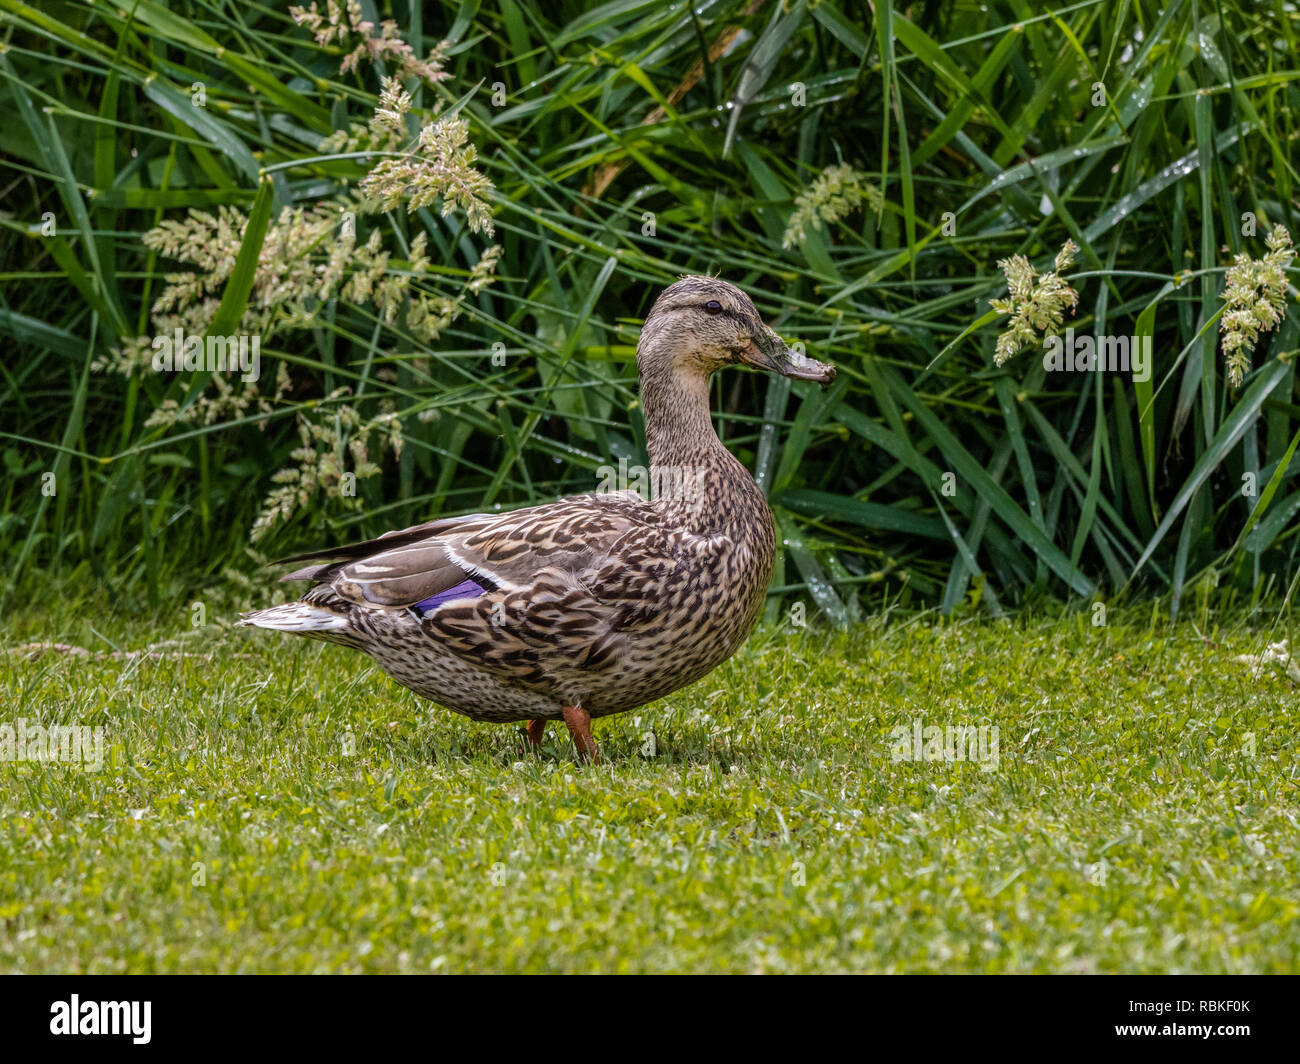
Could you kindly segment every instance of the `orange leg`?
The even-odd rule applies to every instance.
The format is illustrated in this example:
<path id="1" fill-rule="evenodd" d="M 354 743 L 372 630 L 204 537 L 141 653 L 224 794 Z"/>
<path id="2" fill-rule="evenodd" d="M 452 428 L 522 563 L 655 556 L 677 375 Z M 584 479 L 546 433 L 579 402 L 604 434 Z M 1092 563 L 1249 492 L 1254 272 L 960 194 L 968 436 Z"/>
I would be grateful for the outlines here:
<path id="1" fill-rule="evenodd" d="M 547 721 L 544 719 L 534 719 L 529 721 L 526 731 L 529 742 L 534 750 L 540 749 Z"/>
<path id="2" fill-rule="evenodd" d="M 581 759 L 589 760 L 596 765 L 601 761 L 590 730 L 590 714 L 579 706 L 563 706 L 562 710 L 563 718 Z"/>

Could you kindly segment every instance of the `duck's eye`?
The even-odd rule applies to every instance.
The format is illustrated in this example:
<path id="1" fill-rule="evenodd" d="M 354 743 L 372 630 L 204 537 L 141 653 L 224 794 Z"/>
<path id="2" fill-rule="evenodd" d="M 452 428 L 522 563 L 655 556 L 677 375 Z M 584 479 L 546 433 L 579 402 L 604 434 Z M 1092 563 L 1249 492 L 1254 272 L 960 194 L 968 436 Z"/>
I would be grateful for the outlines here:
<path id="1" fill-rule="evenodd" d="M 715 300 L 711 300 L 704 304 L 704 309 L 711 314 L 717 314 L 723 310 L 721 303 Z"/>

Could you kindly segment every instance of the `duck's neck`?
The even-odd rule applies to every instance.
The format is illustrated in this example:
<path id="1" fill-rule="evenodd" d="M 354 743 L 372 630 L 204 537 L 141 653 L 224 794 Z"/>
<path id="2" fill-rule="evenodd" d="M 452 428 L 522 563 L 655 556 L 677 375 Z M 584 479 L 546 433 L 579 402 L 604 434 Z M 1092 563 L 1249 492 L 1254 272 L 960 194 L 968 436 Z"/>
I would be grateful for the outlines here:
<path id="1" fill-rule="evenodd" d="M 679 373 L 648 373 L 641 383 L 641 398 L 647 436 L 647 448 L 653 466 L 677 466 L 704 458 L 716 458 L 719 453 L 727 454 L 714 429 L 710 415 L 707 377 L 702 374 Z"/>
<path id="2" fill-rule="evenodd" d="M 751 475 L 720 441 L 711 421 L 708 380 L 704 374 L 677 372 L 647 373 L 641 381 L 641 396 L 652 475 L 660 477 L 663 484 L 676 486 L 677 490 L 659 492 L 664 507 L 680 514 L 682 521 L 701 532 L 723 526 L 737 503 L 748 509 L 761 510 L 770 528 L 766 504 Z"/>

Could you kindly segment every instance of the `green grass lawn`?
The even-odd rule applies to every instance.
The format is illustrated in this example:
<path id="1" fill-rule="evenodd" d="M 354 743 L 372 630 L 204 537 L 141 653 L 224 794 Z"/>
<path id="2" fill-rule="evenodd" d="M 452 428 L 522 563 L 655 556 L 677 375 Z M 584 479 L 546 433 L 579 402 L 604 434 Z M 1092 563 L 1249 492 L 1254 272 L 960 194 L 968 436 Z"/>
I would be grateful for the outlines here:
<path id="1" fill-rule="evenodd" d="M 1256 678 L 1236 657 L 1296 633 L 1294 623 L 1151 624 L 1149 607 L 1092 627 L 1090 615 L 1000 623 L 898 617 L 848 633 L 760 630 L 737 657 L 700 683 L 642 711 L 596 723 L 605 765 L 580 767 L 562 727 L 552 726 L 542 755 L 526 754 L 519 726 L 478 725 L 419 701 L 352 651 L 213 625 L 181 636 L 192 657 L 164 660 L 0 656 L 2 718 L 103 726 L 106 762 L 100 771 L 31 762 L 0 763 L 0 970 L 101 972 L 628 971 L 1278 972 L 1300 970 L 1296 685 L 1275 665 Z M 891 730 L 919 718 L 925 726 L 997 726 L 998 763 L 893 760 Z M 172 633 L 109 624 L 113 641 L 138 647 Z M 43 637 L 32 619 L 8 622 L 6 646 Z"/>

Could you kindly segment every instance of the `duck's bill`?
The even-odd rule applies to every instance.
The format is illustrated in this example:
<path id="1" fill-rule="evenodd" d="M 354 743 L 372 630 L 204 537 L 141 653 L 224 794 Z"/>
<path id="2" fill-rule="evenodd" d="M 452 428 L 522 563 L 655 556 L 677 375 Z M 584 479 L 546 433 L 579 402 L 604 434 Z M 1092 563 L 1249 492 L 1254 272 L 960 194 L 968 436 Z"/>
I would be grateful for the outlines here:
<path id="1" fill-rule="evenodd" d="M 797 350 L 789 347 L 770 330 L 761 340 L 751 341 L 743 357 L 745 363 L 756 368 L 779 373 L 791 379 L 813 381 L 825 386 L 835 379 L 836 367 L 807 357 Z"/>

